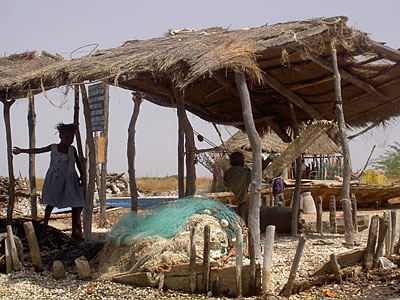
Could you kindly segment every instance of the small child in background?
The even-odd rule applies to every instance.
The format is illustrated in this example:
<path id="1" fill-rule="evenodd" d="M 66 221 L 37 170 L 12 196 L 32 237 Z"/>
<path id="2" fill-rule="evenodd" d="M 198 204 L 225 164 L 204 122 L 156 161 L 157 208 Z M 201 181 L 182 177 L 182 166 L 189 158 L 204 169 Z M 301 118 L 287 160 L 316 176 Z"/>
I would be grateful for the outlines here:
<path id="1" fill-rule="evenodd" d="M 285 185 L 283 180 L 281 176 L 280 176 L 273 178 L 273 184 L 272 188 L 274 201 L 274 206 L 284 206 L 284 189 Z"/>
<path id="2" fill-rule="evenodd" d="M 13 152 L 15 156 L 21 153 L 35 154 L 51 152 L 51 157 L 50 166 L 46 174 L 42 191 L 42 197 L 40 203 L 46 205 L 43 227 L 40 235 L 39 240 L 43 240 L 46 232 L 51 213 L 54 207 L 61 208 L 72 207 L 72 229 L 71 240 L 80 242 L 84 240 L 82 236 L 81 219 L 81 214 L 84 204 L 84 200 L 82 186 L 84 182 L 84 171 L 76 150 L 72 145 L 77 128 L 75 124 L 68 124 L 60 123 L 55 126 L 59 133 L 60 143 L 56 144 L 51 144 L 43 148 L 23 149 L 14 146 Z M 79 179 L 75 169 L 77 165 L 80 175 Z"/>

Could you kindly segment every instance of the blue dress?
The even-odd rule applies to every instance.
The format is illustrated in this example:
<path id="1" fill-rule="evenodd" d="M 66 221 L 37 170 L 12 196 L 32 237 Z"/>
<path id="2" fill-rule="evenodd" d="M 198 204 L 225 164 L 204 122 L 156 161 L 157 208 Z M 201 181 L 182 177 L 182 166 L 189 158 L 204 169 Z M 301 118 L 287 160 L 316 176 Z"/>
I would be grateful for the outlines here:
<path id="1" fill-rule="evenodd" d="M 83 207 L 84 203 L 83 192 L 81 187 L 78 182 L 78 177 L 75 168 L 75 157 L 72 145 L 68 148 L 68 155 L 57 151 L 57 144 L 51 144 L 51 157 L 50 166 L 46 174 L 42 192 L 42 198 L 40 202 L 42 204 L 53 206 L 58 208 L 75 207 Z"/>

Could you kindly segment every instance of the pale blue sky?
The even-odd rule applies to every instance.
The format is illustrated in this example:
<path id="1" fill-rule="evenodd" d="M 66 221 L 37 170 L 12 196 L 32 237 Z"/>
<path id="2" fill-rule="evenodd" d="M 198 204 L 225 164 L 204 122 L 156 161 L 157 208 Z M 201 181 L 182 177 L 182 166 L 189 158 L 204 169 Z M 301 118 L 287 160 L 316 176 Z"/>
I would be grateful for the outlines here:
<path id="1" fill-rule="evenodd" d="M 398 35 L 400 2 L 396 0 L 380 1 L 362 1 L 354 0 L 322 1 L 298 0 L 286 1 L 228 1 L 224 0 L 204 1 L 106 1 L 102 0 L 92 1 L 23 1 L 2 1 L 0 35 L 0 56 L 8 55 L 29 50 L 44 50 L 69 57 L 69 53 L 80 46 L 98 42 L 100 49 L 120 46 L 124 41 L 132 39 L 146 39 L 161 36 L 170 29 L 184 28 L 193 28 L 198 29 L 215 26 L 236 29 L 316 17 L 325 17 L 344 15 L 349 17 L 348 24 L 370 34 L 374 40 L 387 42 L 390 47 L 400 48 L 400 39 Z M 175 110 L 159 107 L 144 101 L 137 125 L 137 176 L 162 176 L 176 174 L 177 123 Z M 127 129 L 133 107 L 129 91 L 116 88 L 111 88 L 110 113 L 109 172 L 127 172 L 126 151 Z M 67 100 L 62 110 L 53 106 L 42 96 L 36 96 L 37 123 L 37 145 L 42 146 L 59 141 L 54 129 L 56 122 L 72 122 L 73 106 L 71 94 L 65 97 L 62 90 L 53 90 L 47 94 L 53 102 L 59 104 Z M 377 157 L 387 145 L 399 140 L 398 122 L 394 121 L 390 127 L 375 130 L 351 143 L 351 150 L 354 170 L 361 168 L 365 162 L 373 145 L 377 144 L 377 149 L 373 157 Z M 10 109 L 13 129 L 13 144 L 22 147 L 28 147 L 27 128 L 27 100 L 21 99 Z M 194 128 L 215 143 L 219 143 L 218 137 L 211 124 L 189 116 Z M 3 114 L 0 118 L 0 175 L 8 175 Z M 20 155 L 14 158 L 15 174 L 27 175 L 27 155 Z M 44 177 L 49 163 L 49 154 L 37 155 L 37 177 Z M 210 175 L 205 169 L 198 167 L 198 176 Z M 230 137 L 227 129 L 221 129 L 225 138 Z M 228 129 L 232 134 L 235 129 Z M 81 132 L 85 133 L 82 125 Z"/>

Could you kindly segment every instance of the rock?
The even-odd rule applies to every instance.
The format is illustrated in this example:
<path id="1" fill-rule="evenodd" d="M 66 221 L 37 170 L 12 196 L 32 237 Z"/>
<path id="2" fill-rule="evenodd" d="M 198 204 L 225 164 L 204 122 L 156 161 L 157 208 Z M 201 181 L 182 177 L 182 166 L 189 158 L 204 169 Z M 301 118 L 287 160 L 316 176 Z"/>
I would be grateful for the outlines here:
<path id="1" fill-rule="evenodd" d="M 89 264 L 87 260 L 84 256 L 80 256 L 82 257 L 77 258 L 74 260 L 75 264 L 78 274 L 79 279 L 83 280 L 90 279 L 91 275 L 90 272 L 90 268 Z"/>
<path id="2" fill-rule="evenodd" d="M 65 273 L 64 266 L 62 262 L 63 261 L 57 260 L 53 262 L 53 278 L 58 280 L 59 279 L 64 279 L 65 277 Z"/>

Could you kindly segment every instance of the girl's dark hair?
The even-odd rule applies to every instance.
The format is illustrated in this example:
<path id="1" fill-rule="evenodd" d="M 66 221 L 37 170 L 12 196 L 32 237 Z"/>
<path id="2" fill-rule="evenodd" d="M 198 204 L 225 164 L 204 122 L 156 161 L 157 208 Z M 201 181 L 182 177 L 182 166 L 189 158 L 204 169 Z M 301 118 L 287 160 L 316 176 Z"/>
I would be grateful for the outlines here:
<path id="1" fill-rule="evenodd" d="M 55 127 L 59 133 L 60 135 L 68 132 L 75 133 L 77 129 L 77 126 L 74 124 L 73 123 L 69 124 L 65 124 L 61 122 L 62 123 L 58 123 Z"/>

